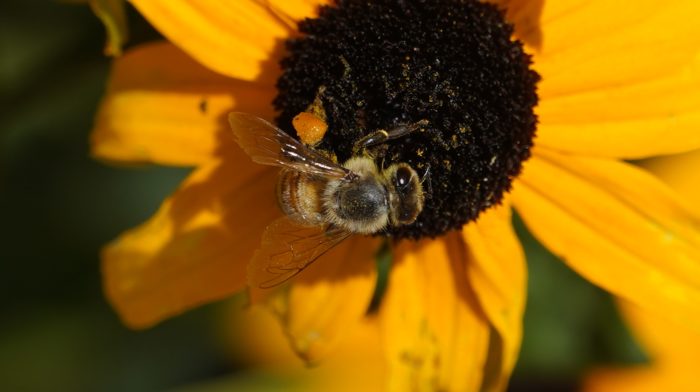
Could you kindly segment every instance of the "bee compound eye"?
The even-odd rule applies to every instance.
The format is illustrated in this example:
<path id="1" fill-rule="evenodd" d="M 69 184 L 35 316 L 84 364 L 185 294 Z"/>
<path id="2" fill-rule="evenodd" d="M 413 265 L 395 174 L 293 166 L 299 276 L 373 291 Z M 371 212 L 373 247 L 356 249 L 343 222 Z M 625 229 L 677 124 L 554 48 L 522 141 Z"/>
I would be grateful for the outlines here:
<path id="1" fill-rule="evenodd" d="M 405 188 L 410 183 L 412 175 L 411 171 L 405 167 L 401 167 L 397 169 L 394 180 L 396 187 L 400 189 Z"/>

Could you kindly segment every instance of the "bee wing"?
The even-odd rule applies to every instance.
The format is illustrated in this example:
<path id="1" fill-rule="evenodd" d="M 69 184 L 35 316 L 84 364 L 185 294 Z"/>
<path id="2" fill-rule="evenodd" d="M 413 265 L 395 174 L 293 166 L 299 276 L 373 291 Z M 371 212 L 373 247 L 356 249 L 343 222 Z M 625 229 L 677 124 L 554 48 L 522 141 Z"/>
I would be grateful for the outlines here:
<path id="1" fill-rule="evenodd" d="M 307 147 L 267 121 L 250 114 L 238 112 L 229 113 L 229 122 L 236 141 L 251 158 L 257 163 L 268 165 L 279 166 L 293 169 L 297 171 L 328 177 L 342 178 L 348 174 L 348 170 L 315 151 Z"/>
<path id="2" fill-rule="evenodd" d="M 250 286 L 265 289 L 271 288 L 287 281 L 299 273 L 332 248 L 350 236 L 350 232 L 331 226 L 315 226 L 311 227 L 299 226 L 285 216 L 275 221 L 267 227 L 263 235 L 261 247 L 255 254 L 248 267 L 248 282 Z"/>

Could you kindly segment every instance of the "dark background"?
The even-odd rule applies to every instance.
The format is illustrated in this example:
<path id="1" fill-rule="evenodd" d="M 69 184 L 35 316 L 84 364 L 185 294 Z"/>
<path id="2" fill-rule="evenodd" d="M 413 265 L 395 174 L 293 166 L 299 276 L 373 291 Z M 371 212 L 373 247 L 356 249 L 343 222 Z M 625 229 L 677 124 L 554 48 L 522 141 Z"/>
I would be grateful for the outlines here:
<path id="1" fill-rule="evenodd" d="M 188 170 L 158 167 L 113 167 L 89 158 L 88 137 L 95 111 L 108 77 L 110 59 L 103 55 L 104 29 L 86 5 L 34 0 L 3 0 L 0 7 L 0 301 L 2 308 L 0 328 L 0 391 L 80 391 L 223 390 L 231 388 L 267 390 L 276 384 L 273 376 L 264 376 L 248 366 L 225 337 L 230 307 L 223 303 L 206 306 L 145 331 L 131 331 L 122 326 L 102 296 L 98 254 L 101 246 L 124 230 L 143 222 L 186 175 Z M 518 222 L 519 232 L 527 248 L 530 269 L 529 296 L 523 350 L 511 387 L 512 391 L 575 391 L 578 378 L 592 365 L 641 361 L 643 356 L 623 326 L 608 295 L 586 283 L 533 241 Z M 135 12 L 129 11 L 132 44 L 157 38 L 157 34 Z"/>

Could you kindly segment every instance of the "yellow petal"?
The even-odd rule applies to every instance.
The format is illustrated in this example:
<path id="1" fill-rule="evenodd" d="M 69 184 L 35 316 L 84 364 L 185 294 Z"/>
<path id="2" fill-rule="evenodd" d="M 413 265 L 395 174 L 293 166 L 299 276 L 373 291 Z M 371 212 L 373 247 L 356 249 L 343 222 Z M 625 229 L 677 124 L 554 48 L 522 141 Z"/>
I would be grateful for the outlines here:
<path id="1" fill-rule="evenodd" d="M 648 364 L 629 366 L 605 367 L 594 369 L 584 379 L 583 392 L 623 392 L 690 391 L 698 389 L 697 366 L 700 360 L 700 333 L 687 327 L 664 320 L 625 301 L 619 301 L 619 306 L 625 319 L 650 360 Z M 694 152 L 688 154 L 657 158 L 643 164 L 689 200 L 698 200 L 700 196 L 700 188 L 697 183 L 700 179 L 700 153 Z"/>
<path id="2" fill-rule="evenodd" d="M 696 203 L 700 198 L 700 151 L 695 151 L 689 153 L 657 158 L 644 162 L 643 165 L 658 176 L 680 194 L 688 200 Z"/>
<path id="3" fill-rule="evenodd" d="M 668 76 L 647 81 L 543 99 L 537 110 L 541 121 L 538 131 L 537 144 L 561 151 L 587 155 L 624 158 L 637 158 L 688 151 L 700 147 L 700 133 L 696 131 L 700 123 L 700 60 L 689 69 Z"/>
<path id="4" fill-rule="evenodd" d="M 532 232 L 554 253 L 560 256 L 574 269 L 592 282 L 622 297 L 660 314 L 692 325 L 700 329 L 700 258 L 700 214 L 678 199 L 672 191 L 649 173 L 628 164 L 606 159 L 567 156 L 538 149 L 534 157 L 529 160 L 513 192 L 515 206 Z"/>
<path id="5" fill-rule="evenodd" d="M 497 5 L 506 12 L 506 19 L 515 26 L 515 36 L 529 46 L 538 51 L 542 44 L 542 30 L 540 24 L 540 19 L 545 0 L 486 0 L 486 1 Z"/>
<path id="6" fill-rule="evenodd" d="M 314 390 L 318 391 L 357 392 L 385 391 L 385 372 L 382 354 L 382 342 L 378 323 L 375 318 L 366 318 L 352 328 L 347 338 L 340 343 L 336 352 L 318 366 L 317 374 L 312 373 L 308 376 L 313 377 L 310 383 L 311 387 L 307 391 Z"/>
<path id="7" fill-rule="evenodd" d="M 284 374 L 291 382 L 285 384 L 284 391 L 331 391 L 335 392 L 384 391 L 384 369 L 378 321 L 374 318 L 366 318 L 357 323 L 353 323 L 353 327 L 328 357 L 311 367 L 305 366 L 288 347 L 287 338 L 273 315 L 261 307 L 251 307 L 241 316 L 240 304 L 234 304 L 238 307 L 232 311 L 224 332 L 229 336 L 232 342 L 230 351 L 241 356 L 236 361 L 254 365 L 257 372 L 263 371 L 275 374 Z"/>
<path id="8" fill-rule="evenodd" d="M 226 114 L 232 110 L 250 112 L 263 117 L 271 118 L 274 88 L 226 78 L 204 68 L 171 44 L 157 43 L 142 46 L 130 51 L 115 61 L 107 93 L 98 112 L 91 140 L 93 155 L 108 160 L 132 162 L 152 162 L 171 165 L 195 165 L 211 159 L 225 144 L 231 144 L 230 130 L 226 121 Z"/>
<path id="9" fill-rule="evenodd" d="M 219 0 L 198 1 L 192 0 L 173 1 L 163 0 L 131 0 L 135 7 L 168 39 L 210 69 L 224 75 L 247 80 L 274 80 L 279 71 L 277 63 L 282 49 L 281 41 L 290 35 L 290 29 L 281 21 L 265 5 L 253 0 L 239 0 L 235 1 Z"/>
<path id="10" fill-rule="evenodd" d="M 630 366 L 604 367 L 592 370 L 584 379 L 583 392 L 626 392 L 691 391 L 698 388 L 697 365 L 700 361 L 700 333 L 678 324 L 664 320 L 625 301 L 619 301 L 619 307 L 632 332 L 651 360 L 648 364 Z M 644 166 L 657 175 L 688 200 L 700 200 L 700 153 L 696 152 L 659 158 L 644 162 Z"/>
<path id="11" fill-rule="evenodd" d="M 135 328 L 148 327 L 163 319 L 180 313 L 203 303 L 223 298 L 244 288 L 246 265 L 258 245 L 263 230 L 278 214 L 274 193 L 276 172 L 250 162 L 243 152 L 239 151 L 237 155 L 222 162 L 215 161 L 199 168 L 186 180 L 175 194 L 164 202 L 154 217 L 142 225 L 123 234 L 102 251 L 102 265 L 105 290 L 108 298 L 128 326 Z"/>
<path id="12" fill-rule="evenodd" d="M 694 372 L 688 375 L 697 380 L 695 371 L 700 360 L 700 332 L 688 328 L 678 324 L 659 318 L 653 313 L 646 312 L 637 306 L 625 301 L 618 301 L 619 307 L 627 323 L 631 328 L 632 332 L 651 359 L 654 366 L 690 370 Z"/>
<path id="13" fill-rule="evenodd" d="M 678 0 L 663 2 L 651 0 L 635 1 L 633 8 L 626 3 L 603 0 L 583 1 L 546 1 L 541 20 L 544 35 L 542 49 L 534 55 L 535 66 L 542 78 L 539 88 L 541 103 L 538 109 L 541 124 L 538 133 L 538 144 L 552 149 L 589 155 L 624 158 L 635 158 L 686 151 L 700 147 L 700 134 L 696 131 L 700 121 L 700 26 L 687 16 L 700 13 L 700 3 L 693 0 Z"/>
<path id="14" fill-rule="evenodd" d="M 107 34 L 107 39 L 104 50 L 106 55 L 111 56 L 120 56 L 122 52 L 122 48 L 128 37 L 128 26 L 124 6 L 124 0 L 89 0 L 89 4 L 92 10 L 105 26 Z"/>
<path id="15" fill-rule="evenodd" d="M 696 391 L 700 385 L 697 376 L 697 367 L 700 362 L 700 332 L 658 318 L 655 314 L 647 312 L 625 301 L 620 301 L 620 308 L 628 324 L 650 358 L 650 363 L 642 365 L 612 368 L 613 367 L 596 369 L 584 379 L 583 392 L 646 392 L 669 391 Z"/>
<path id="16" fill-rule="evenodd" d="M 480 388 L 488 350 L 489 334 L 488 322 L 480 311 L 468 281 L 465 269 L 467 258 L 463 241 L 457 233 L 451 233 L 440 239 L 402 243 L 398 249 L 390 276 L 389 287 L 381 306 L 381 317 L 384 343 L 388 364 L 388 391 L 424 390 L 476 391 Z"/>
<path id="17" fill-rule="evenodd" d="M 541 93 L 546 97 L 644 81 L 682 69 L 694 61 L 700 48 L 699 26 L 686 16 L 700 12 L 700 4 L 692 0 L 673 0 L 662 2 L 654 0 L 637 0 L 634 7 L 622 3 L 603 0 L 573 0 L 569 1 L 546 1 L 542 11 L 541 22 L 544 36 L 542 49 L 536 56 L 537 68 L 542 74 Z"/>
<path id="18" fill-rule="evenodd" d="M 318 9 L 321 5 L 325 5 L 330 2 L 327 0 L 262 0 L 262 3 L 267 5 L 276 15 L 280 15 L 290 28 L 292 30 L 296 30 L 296 23 L 305 18 L 310 18 L 316 16 Z"/>
<path id="19" fill-rule="evenodd" d="M 661 371 L 649 365 L 630 368 L 626 368 L 620 367 L 616 368 L 594 369 L 582 381 L 581 392 L 644 392 L 677 391 L 689 392 L 697 390 L 696 376 L 690 380 L 681 378 L 674 372 Z"/>
<path id="20" fill-rule="evenodd" d="M 511 223 L 511 204 L 505 204 L 482 213 L 477 222 L 467 225 L 463 230 L 463 235 L 469 251 L 469 261 L 466 268 L 469 281 L 482 308 L 498 334 L 501 352 L 493 370 L 487 368 L 487 373 L 482 391 L 501 391 L 505 389 L 519 352 L 522 335 L 522 324 L 526 295 L 526 265 L 523 251 Z M 494 374 L 489 374 L 489 369 Z"/>
<path id="21" fill-rule="evenodd" d="M 273 311 L 278 314 L 293 348 L 301 358 L 308 362 L 313 363 L 327 356 L 344 337 L 350 331 L 355 328 L 365 315 L 372 297 L 377 278 L 374 259 L 378 246 L 378 240 L 359 236 L 350 238 L 326 253 L 296 277 L 288 291 L 274 296 L 268 301 Z"/>

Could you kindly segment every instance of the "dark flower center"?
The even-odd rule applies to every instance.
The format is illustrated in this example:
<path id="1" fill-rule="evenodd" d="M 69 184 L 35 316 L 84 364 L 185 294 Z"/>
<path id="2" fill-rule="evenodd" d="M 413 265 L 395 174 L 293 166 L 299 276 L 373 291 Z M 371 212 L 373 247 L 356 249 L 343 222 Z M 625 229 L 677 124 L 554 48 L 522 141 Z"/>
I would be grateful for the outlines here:
<path id="1" fill-rule="evenodd" d="M 413 224 L 388 229 L 388 234 L 398 238 L 434 237 L 476 219 L 481 212 L 500 201 L 530 154 L 537 120 L 533 110 L 537 102 L 536 86 L 539 76 L 529 68 L 531 63 L 520 42 L 511 38 L 513 29 L 495 6 L 474 0 L 338 0 L 334 5 L 321 8 L 319 18 L 303 20 L 298 26 L 302 36 L 287 41 L 288 56 L 281 61 L 283 73 L 277 83 L 279 94 L 274 103 L 280 113 L 278 124 L 292 134 L 291 119 L 319 97 L 327 114 L 328 131 L 318 148 L 335 153 L 341 163 L 352 156 L 354 143 L 371 132 L 426 120 L 428 124 L 424 129 L 387 142 L 377 154 L 376 163 L 385 166 L 404 161 L 424 177 L 423 185 L 427 196 L 422 213 Z"/>

